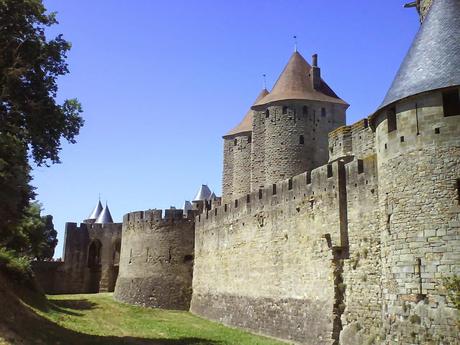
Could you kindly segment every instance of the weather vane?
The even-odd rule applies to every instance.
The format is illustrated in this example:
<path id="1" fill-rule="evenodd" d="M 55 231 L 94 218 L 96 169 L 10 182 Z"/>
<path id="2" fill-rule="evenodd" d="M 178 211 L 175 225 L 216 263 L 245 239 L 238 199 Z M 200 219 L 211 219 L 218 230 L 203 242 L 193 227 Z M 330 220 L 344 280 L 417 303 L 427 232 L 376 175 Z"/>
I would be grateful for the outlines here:
<path id="1" fill-rule="evenodd" d="M 297 52 L 297 36 L 295 35 L 293 36 L 294 42 L 294 51 Z"/>

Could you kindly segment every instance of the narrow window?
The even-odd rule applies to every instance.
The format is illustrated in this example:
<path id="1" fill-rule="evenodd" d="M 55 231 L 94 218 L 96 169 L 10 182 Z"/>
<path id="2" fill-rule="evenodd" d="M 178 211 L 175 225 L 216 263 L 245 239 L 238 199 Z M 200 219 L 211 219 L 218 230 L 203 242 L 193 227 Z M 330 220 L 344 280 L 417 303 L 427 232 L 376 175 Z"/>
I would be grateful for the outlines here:
<path id="1" fill-rule="evenodd" d="M 304 136 L 302 135 L 300 135 L 299 140 L 299 144 L 303 145 L 304 143 Z"/>
<path id="2" fill-rule="evenodd" d="M 250 203 L 250 194 L 247 194 L 246 197 L 246 202 L 249 203 Z"/>
<path id="3" fill-rule="evenodd" d="M 293 186 L 293 182 L 292 178 L 288 180 L 288 190 L 292 190 Z"/>
<path id="4" fill-rule="evenodd" d="M 460 101 L 458 89 L 454 89 L 456 90 L 452 90 L 444 92 L 443 93 L 443 103 L 444 115 L 445 117 L 449 116 L 453 116 L 460 115 Z"/>
<path id="5" fill-rule="evenodd" d="M 252 136 L 248 136 L 248 140 L 247 138 L 248 142 L 248 143 L 252 143 Z"/>
<path id="6" fill-rule="evenodd" d="M 435 134 L 440 134 L 440 128 L 438 127 L 439 128 L 435 128 Z"/>
<path id="7" fill-rule="evenodd" d="M 326 116 L 326 109 L 325 108 L 321 108 L 321 116 L 324 117 Z"/>
<path id="8" fill-rule="evenodd" d="M 306 180 L 307 185 L 310 184 L 311 184 L 311 172 L 309 171 L 307 171 Z"/>
<path id="9" fill-rule="evenodd" d="M 238 200 L 236 199 L 234 203 L 236 209 L 238 206 Z"/>
<path id="10" fill-rule="evenodd" d="M 263 194 L 262 189 L 259 189 L 258 193 L 259 195 L 259 199 L 262 199 Z"/>
<path id="11" fill-rule="evenodd" d="M 393 131 L 397 129 L 397 125 L 396 114 L 395 108 L 393 107 L 388 110 L 387 116 L 388 120 L 387 119 L 388 129 L 388 133 Z"/>
<path id="12" fill-rule="evenodd" d="M 368 119 L 364 119 L 364 128 L 368 128 Z"/>
<path id="13" fill-rule="evenodd" d="M 234 142 L 234 146 L 238 145 L 237 144 L 237 139 L 235 137 Z"/>
<path id="14" fill-rule="evenodd" d="M 228 208 L 227 204 L 224 204 L 224 212 L 227 212 L 227 208 Z"/>
<path id="15" fill-rule="evenodd" d="M 217 216 L 218 210 L 216 207 L 214 210 L 215 216 Z"/>
<path id="16" fill-rule="evenodd" d="M 363 160 L 359 159 L 358 160 L 358 174 L 360 174 L 364 172 Z"/>
<path id="17" fill-rule="evenodd" d="M 457 200 L 460 205 L 460 178 L 456 180 L 457 194 Z"/>
<path id="18" fill-rule="evenodd" d="M 283 106 L 282 110 L 282 114 L 287 114 L 288 108 L 287 106 Z"/>
<path id="19" fill-rule="evenodd" d="M 333 176 L 333 172 L 332 165 L 328 164 L 327 167 L 327 177 L 329 178 Z"/>
<path id="20" fill-rule="evenodd" d="M 400 137 L 400 142 L 405 142 L 405 137 L 403 136 Z"/>
<path id="21" fill-rule="evenodd" d="M 265 112 L 265 117 L 268 118 L 269 118 L 270 113 L 268 108 Z"/>
<path id="22" fill-rule="evenodd" d="M 303 106 L 302 111 L 303 115 L 306 115 L 304 116 L 308 115 L 308 107 L 307 106 Z"/>
<path id="23" fill-rule="evenodd" d="M 276 195 L 277 191 L 277 187 L 276 184 L 273 184 L 272 189 L 272 195 Z"/>

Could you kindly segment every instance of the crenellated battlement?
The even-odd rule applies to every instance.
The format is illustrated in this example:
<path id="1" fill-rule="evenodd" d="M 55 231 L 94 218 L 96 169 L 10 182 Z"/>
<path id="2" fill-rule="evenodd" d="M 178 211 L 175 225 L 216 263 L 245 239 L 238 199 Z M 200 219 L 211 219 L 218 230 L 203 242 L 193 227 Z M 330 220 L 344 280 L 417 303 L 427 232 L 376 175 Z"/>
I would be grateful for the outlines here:
<path id="1" fill-rule="evenodd" d="M 136 211 L 125 214 L 123 218 L 123 223 L 136 223 L 146 221 L 152 221 L 157 222 L 164 221 L 168 222 L 175 221 L 180 221 L 193 219 L 195 211 L 189 210 L 186 215 L 182 209 L 176 209 L 172 208 L 170 209 L 165 209 L 163 214 L 163 210 L 159 209 L 151 209 L 143 211 Z"/>
<path id="2" fill-rule="evenodd" d="M 340 188 L 345 186 L 348 180 L 352 183 L 368 184 L 370 180 L 376 179 L 375 160 L 370 158 L 364 160 L 356 159 L 346 164 L 341 161 L 336 161 L 312 170 L 281 181 L 268 187 L 263 188 L 210 210 L 205 210 L 196 216 L 196 223 L 197 227 L 215 226 L 215 223 L 223 223 L 235 221 L 249 215 L 269 210 L 278 205 L 293 202 L 304 205 L 308 205 L 311 210 L 318 207 L 324 207 L 324 212 L 328 212 L 330 206 L 337 206 Z M 347 166 L 347 177 L 340 176 L 341 172 L 345 172 L 345 166 Z M 362 176 L 370 176 L 363 180 Z"/>
<path id="3" fill-rule="evenodd" d="M 375 136 L 369 125 L 369 120 L 365 118 L 353 124 L 340 127 L 329 133 L 328 139 L 329 141 L 329 162 L 340 159 L 347 161 L 351 161 L 355 156 L 361 158 L 375 153 Z"/>

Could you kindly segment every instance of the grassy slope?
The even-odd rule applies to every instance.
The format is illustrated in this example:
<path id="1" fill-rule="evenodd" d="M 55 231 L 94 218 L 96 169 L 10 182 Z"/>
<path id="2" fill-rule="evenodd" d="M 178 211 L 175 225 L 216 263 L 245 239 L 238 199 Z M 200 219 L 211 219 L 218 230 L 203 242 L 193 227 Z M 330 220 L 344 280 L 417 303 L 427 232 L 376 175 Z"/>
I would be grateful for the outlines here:
<path id="1" fill-rule="evenodd" d="M 281 345 L 281 342 L 253 335 L 242 331 L 229 328 L 197 317 L 187 312 L 169 311 L 136 307 L 115 302 L 110 294 L 50 296 L 48 301 L 37 295 L 33 296 L 18 289 L 13 290 L 5 285 L 5 281 L 0 278 L 0 305 L 2 306 L 0 314 L 0 344 L 60 344 L 64 345 L 79 344 L 108 344 L 112 345 L 125 344 L 158 345 Z M 18 298 L 17 294 L 23 297 Z"/>

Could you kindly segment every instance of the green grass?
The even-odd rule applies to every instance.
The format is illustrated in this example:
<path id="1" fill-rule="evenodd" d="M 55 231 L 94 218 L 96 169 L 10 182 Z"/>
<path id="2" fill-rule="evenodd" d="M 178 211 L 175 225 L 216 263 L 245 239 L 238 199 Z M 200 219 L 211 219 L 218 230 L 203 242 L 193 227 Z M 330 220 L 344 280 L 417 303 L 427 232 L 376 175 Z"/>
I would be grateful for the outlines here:
<path id="1" fill-rule="evenodd" d="M 113 300 L 112 294 L 103 293 L 101 294 L 69 295 L 49 296 L 47 306 L 39 305 L 32 307 L 33 311 L 40 316 L 44 325 L 35 330 L 36 334 L 32 334 L 31 338 L 36 339 L 38 344 L 113 344 L 172 345 L 279 345 L 284 343 L 227 327 L 195 316 L 188 312 L 164 310 L 138 307 L 120 303 Z"/>

